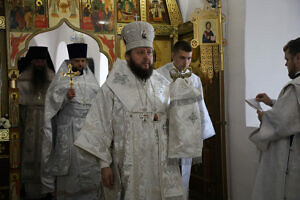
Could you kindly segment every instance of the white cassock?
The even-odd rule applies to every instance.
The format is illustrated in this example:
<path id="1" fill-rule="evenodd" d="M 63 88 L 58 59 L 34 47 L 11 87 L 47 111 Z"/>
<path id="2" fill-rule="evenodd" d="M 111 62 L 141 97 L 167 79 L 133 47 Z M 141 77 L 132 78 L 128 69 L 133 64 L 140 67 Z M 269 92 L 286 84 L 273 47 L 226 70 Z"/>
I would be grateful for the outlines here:
<path id="1" fill-rule="evenodd" d="M 167 159 L 167 143 L 168 139 L 167 128 L 167 111 L 169 95 L 168 82 L 165 78 L 155 71 L 147 81 L 141 81 L 133 74 L 128 66 L 126 61 L 118 59 L 115 64 L 106 81 L 98 93 L 96 99 L 91 108 L 84 126 L 81 131 L 80 137 L 76 140 L 75 144 L 85 150 L 101 159 L 101 168 L 111 166 L 114 172 L 114 190 L 106 190 L 106 199 L 138 200 L 185 199 L 179 168 L 178 159 Z"/>
<path id="2" fill-rule="evenodd" d="M 252 199 L 255 200 L 299 200 L 300 198 L 300 115 L 300 76 L 291 81 L 283 88 L 271 110 L 264 112 L 261 123 L 260 128 L 256 130 L 251 134 L 250 138 L 261 152 L 261 158 L 255 182 Z"/>
<path id="3" fill-rule="evenodd" d="M 192 84 L 192 86 L 198 90 L 200 94 L 199 102 L 197 103 L 199 108 L 201 125 L 200 124 L 202 138 L 200 139 L 206 139 L 215 135 L 215 132 L 208 112 L 205 103 L 203 96 L 203 92 L 202 85 L 200 78 L 197 75 L 193 74 L 188 78 L 187 77 L 188 81 Z M 189 184 L 190 174 L 191 172 L 192 158 L 182 158 L 181 161 L 182 181 L 183 180 L 185 191 L 188 196 Z M 173 82 L 172 78 L 170 76 L 169 70 L 174 67 L 174 63 L 169 63 L 165 65 L 156 70 L 158 72 L 168 79 L 169 82 Z"/>
<path id="4" fill-rule="evenodd" d="M 66 94 L 70 87 L 69 77 L 62 77 L 61 72 L 68 72 L 66 60 L 59 69 L 49 87 L 46 95 L 44 133 L 42 147 L 42 173 L 43 193 L 56 191 L 56 199 L 89 200 L 99 200 L 101 194 L 101 179 L 99 165 L 99 160 L 82 150 L 72 144 L 77 138 L 88 111 L 90 109 L 91 103 L 100 87 L 99 86 L 92 72 L 86 67 L 81 76 L 77 76 L 73 77 L 75 93 L 75 97 L 70 100 L 67 99 Z"/>

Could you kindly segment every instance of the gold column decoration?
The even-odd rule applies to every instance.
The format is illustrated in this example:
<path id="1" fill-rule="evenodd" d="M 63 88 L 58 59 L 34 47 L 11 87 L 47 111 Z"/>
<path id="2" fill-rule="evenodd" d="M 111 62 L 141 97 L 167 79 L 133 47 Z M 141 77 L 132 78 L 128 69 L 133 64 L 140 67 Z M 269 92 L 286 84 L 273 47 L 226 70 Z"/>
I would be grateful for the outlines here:
<path id="1" fill-rule="evenodd" d="M 224 59 L 223 46 L 225 46 L 226 42 L 223 37 L 223 22 L 224 24 L 226 17 L 225 19 L 225 15 L 222 14 L 222 11 L 221 0 L 218 3 L 218 9 L 219 25 L 218 23 L 219 27 L 219 38 L 223 39 L 222 40 L 220 46 L 220 53 L 221 67 L 221 71 L 224 71 Z"/>
<path id="2" fill-rule="evenodd" d="M 173 46 L 178 40 L 178 26 L 173 26 L 173 29 L 171 35 L 170 33 L 170 38 L 173 38 Z"/>
<path id="3" fill-rule="evenodd" d="M 5 29 L 6 27 L 5 20 L 5 16 L 0 16 L 0 29 Z"/>
<path id="4" fill-rule="evenodd" d="M 141 21 L 147 21 L 147 13 L 146 0 L 140 0 L 140 9 Z"/>
<path id="5" fill-rule="evenodd" d="M 212 79 L 214 75 L 213 60 L 213 50 L 212 52 L 213 46 L 209 45 L 201 45 L 200 48 L 200 71 L 211 80 Z"/>
<path id="6" fill-rule="evenodd" d="M 219 50 L 218 46 L 212 46 L 213 50 L 212 48 L 213 54 L 213 67 L 215 72 L 218 73 L 219 71 L 219 63 L 220 65 L 219 58 Z"/>
<path id="7" fill-rule="evenodd" d="M 12 69 L 8 71 L 8 76 L 10 80 L 9 97 L 9 120 L 11 124 L 12 127 L 17 127 L 19 122 L 19 92 L 17 87 L 16 89 L 16 81 L 19 76 L 19 71 L 16 69 Z"/>
<path id="8" fill-rule="evenodd" d="M 9 129 L 0 129 L 0 142 L 2 142 L 9 141 Z"/>
<path id="9" fill-rule="evenodd" d="M 19 134 L 17 130 L 17 129 L 12 128 L 14 129 L 11 129 L 10 140 L 10 167 L 14 169 L 18 168 L 20 165 L 20 139 Z"/>
<path id="10" fill-rule="evenodd" d="M 166 0 L 166 3 L 168 11 L 171 24 L 172 25 L 178 25 L 183 23 L 182 21 L 182 17 L 177 4 L 177 1 L 171 0 Z"/>
<path id="11" fill-rule="evenodd" d="M 15 69 L 11 69 L 10 71 L 9 69 L 8 76 L 10 80 L 10 88 L 16 88 L 16 80 L 18 79 L 19 75 L 19 71 Z"/>

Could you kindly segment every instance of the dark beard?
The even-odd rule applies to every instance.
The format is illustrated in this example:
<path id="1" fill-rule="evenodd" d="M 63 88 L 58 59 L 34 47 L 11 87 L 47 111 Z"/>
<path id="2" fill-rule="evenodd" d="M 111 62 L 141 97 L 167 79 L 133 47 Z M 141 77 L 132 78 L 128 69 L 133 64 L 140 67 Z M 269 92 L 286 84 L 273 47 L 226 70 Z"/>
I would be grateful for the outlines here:
<path id="1" fill-rule="evenodd" d="M 34 90 L 38 90 L 44 87 L 45 85 L 48 81 L 47 70 L 47 65 L 46 65 L 42 67 L 38 67 L 32 66 L 32 74 L 31 83 L 33 87 Z"/>
<path id="2" fill-rule="evenodd" d="M 153 72 L 154 66 L 153 68 L 154 64 L 153 63 L 150 65 L 148 69 L 144 69 L 142 68 L 133 61 L 131 57 L 130 58 L 128 62 L 127 60 L 127 62 L 129 66 L 129 67 L 133 73 L 134 73 L 136 77 L 144 81 L 147 81 L 145 80 L 149 79 Z"/>

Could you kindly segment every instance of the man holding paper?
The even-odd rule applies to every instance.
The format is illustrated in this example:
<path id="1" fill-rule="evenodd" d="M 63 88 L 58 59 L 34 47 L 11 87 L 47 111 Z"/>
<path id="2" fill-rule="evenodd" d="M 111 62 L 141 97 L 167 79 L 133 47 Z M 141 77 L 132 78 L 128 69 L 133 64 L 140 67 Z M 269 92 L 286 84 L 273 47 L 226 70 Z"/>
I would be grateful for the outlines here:
<path id="1" fill-rule="evenodd" d="M 273 108 L 265 112 L 257 111 L 258 117 L 261 122 L 260 128 L 256 130 L 250 135 L 250 139 L 262 153 L 259 167 L 257 173 L 252 199 L 259 200 L 271 199 L 276 200 L 282 199 L 293 200 L 299 199 L 300 195 L 299 183 L 300 179 L 300 37 L 287 43 L 283 49 L 285 53 L 286 64 L 291 81 L 287 83 L 281 91 L 277 100 L 275 101 L 271 100 L 265 93 L 261 93 L 256 96 L 256 100 L 272 107 Z"/>

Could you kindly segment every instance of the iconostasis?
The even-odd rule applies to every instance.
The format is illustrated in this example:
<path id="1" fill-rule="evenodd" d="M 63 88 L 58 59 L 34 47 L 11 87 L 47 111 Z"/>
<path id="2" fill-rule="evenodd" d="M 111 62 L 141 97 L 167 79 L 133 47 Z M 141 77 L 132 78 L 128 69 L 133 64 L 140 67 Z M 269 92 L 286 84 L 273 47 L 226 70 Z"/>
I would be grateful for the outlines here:
<path id="1" fill-rule="evenodd" d="M 1 95 L 1 116 L 8 115 L 11 126 L 8 134 L 8 129 L 1 131 L 0 136 L 1 156 L 6 159 L 1 160 L 1 178 L 3 173 L 5 178 L 0 186 L 0 198 L 9 199 L 20 199 L 20 164 L 21 159 L 20 153 L 19 102 L 19 93 L 17 85 L 19 75 L 18 66 L 19 59 L 25 55 L 35 36 L 55 30 L 65 24 L 74 31 L 87 35 L 96 41 L 99 46 L 93 51 L 101 51 L 107 58 L 110 69 L 117 57 L 124 58 L 125 52 L 125 46 L 120 36 L 122 28 L 128 23 L 138 20 L 147 21 L 153 25 L 155 30 L 155 36 L 154 47 L 157 55 L 155 67 L 161 66 L 171 61 L 171 48 L 173 43 L 177 41 L 178 37 L 178 25 L 182 23 L 182 18 L 176 0 L 9 0 L 1 2 L 0 11 L 0 19 L 1 41 L 5 42 L 0 44 L 3 49 L 1 53 L 1 73 L 9 75 L 1 80 L 4 85 Z"/>

